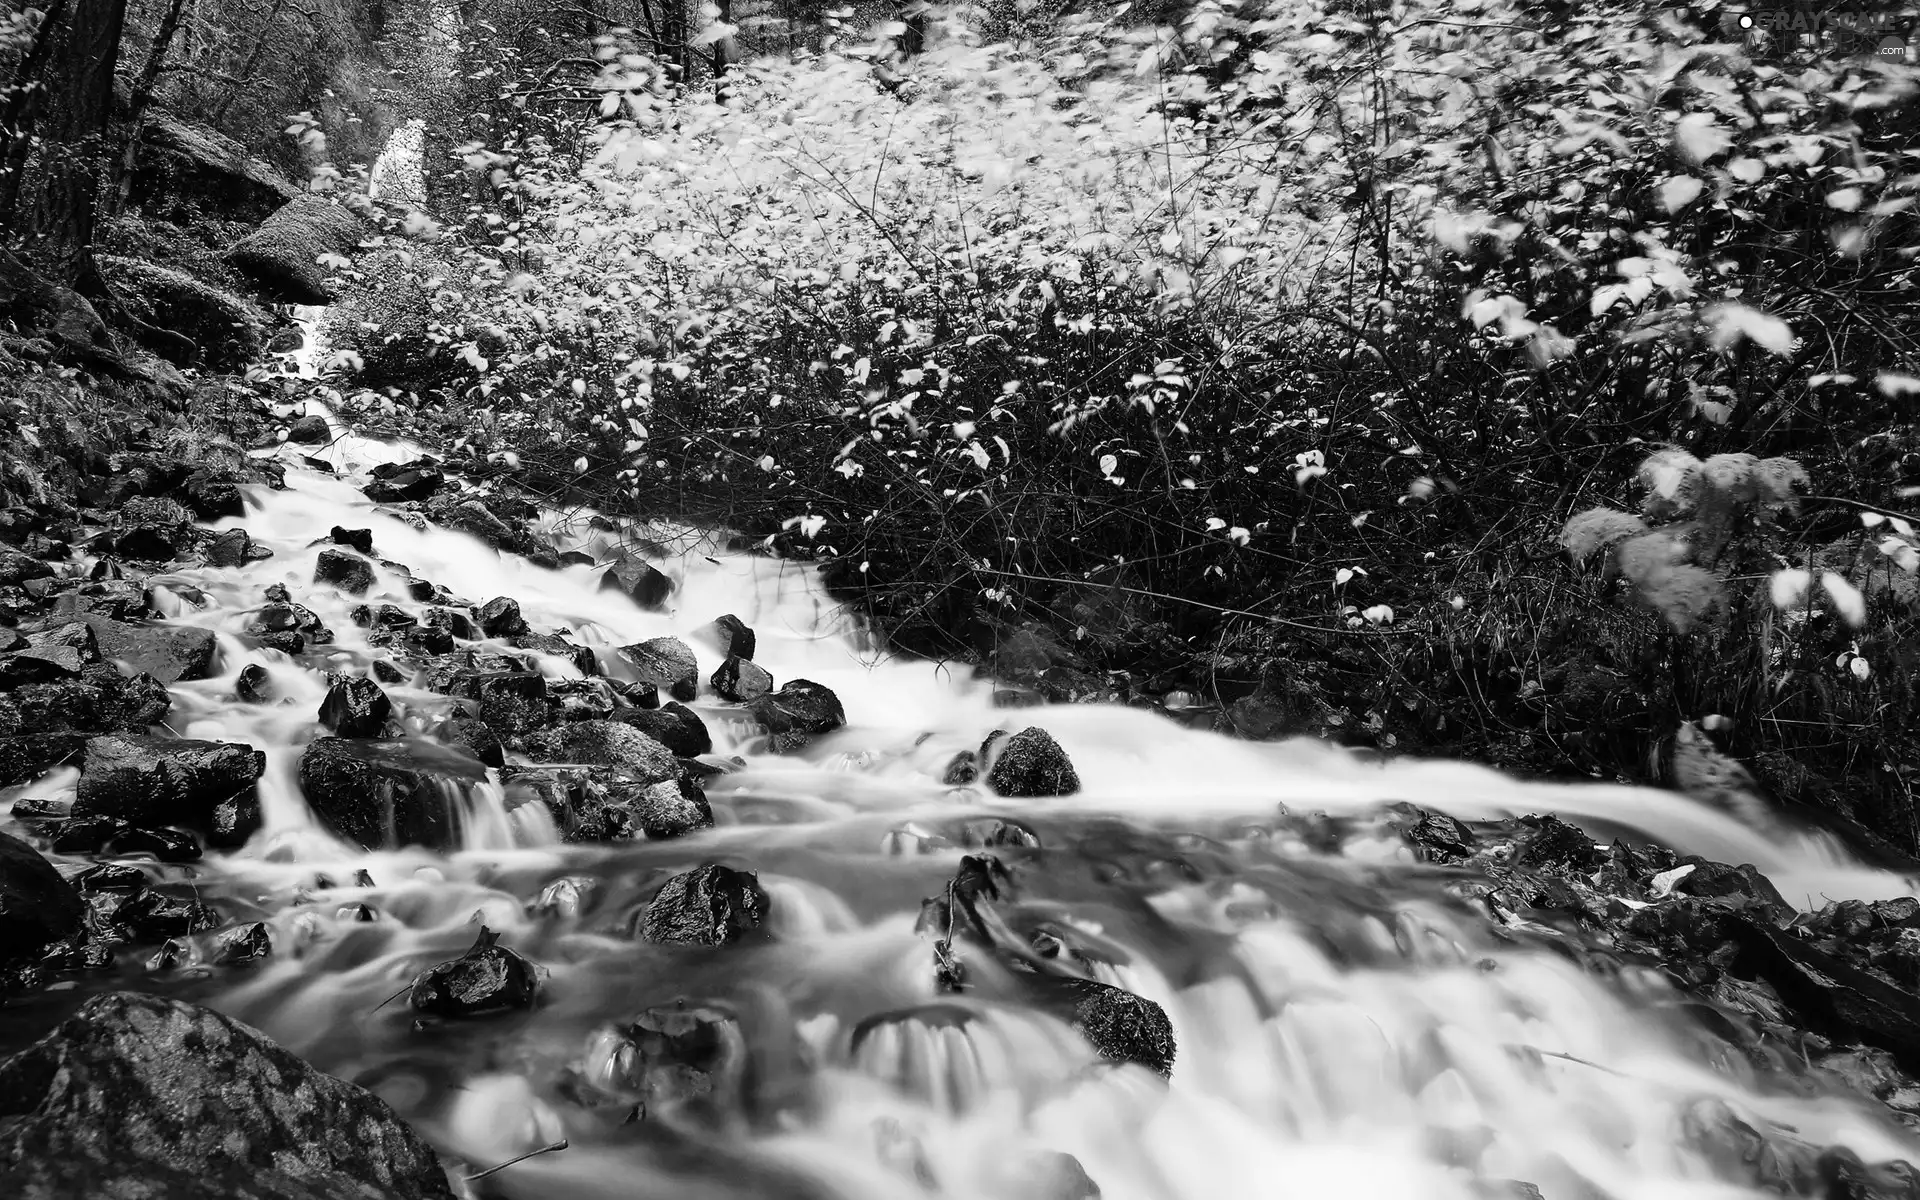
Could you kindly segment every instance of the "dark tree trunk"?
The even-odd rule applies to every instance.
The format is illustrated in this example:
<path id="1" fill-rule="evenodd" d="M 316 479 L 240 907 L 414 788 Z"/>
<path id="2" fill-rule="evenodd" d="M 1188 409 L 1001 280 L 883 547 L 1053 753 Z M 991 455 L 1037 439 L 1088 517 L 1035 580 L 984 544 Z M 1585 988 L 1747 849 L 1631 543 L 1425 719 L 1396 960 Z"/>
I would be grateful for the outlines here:
<path id="1" fill-rule="evenodd" d="M 36 143 L 28 158 L 14 223 L 23 253 L 49 282 L 86 291 L 97 278 L 91 256 L 101 169 L 108 157 L 107 130 L 113 99 L 114 74 L 126 12 L 126 0 L 73 0 L 60 27 L 50 31 L 49 48 L 42 75 L 47 91 L 41 103 L 35 129 Z"/>
<path id="2" fill-rule="evenodd" d="M 152 98 L 172 41 L 180 25 L 186 0 L 172 0 L 152 41 L 146 62 L 133 86 L 126 121 L 128 130 L 125 147 L 109 179 L 110 216 L 118 213 L 125 207 L 132 184 L 132 174 L 138 152 L 142 117 Z"/>
<path id="3" fill-rule="evenodd" d="M 726 83 L 726 76 L 732 60 L 733 38 L 729 35 L 720 38 L 713 43 L 711 62 L 716 102 L 723 105 L 729 100 L 729 90 Z M 732 0 L 717 0 L 717 22 L 732 25 Z"/>

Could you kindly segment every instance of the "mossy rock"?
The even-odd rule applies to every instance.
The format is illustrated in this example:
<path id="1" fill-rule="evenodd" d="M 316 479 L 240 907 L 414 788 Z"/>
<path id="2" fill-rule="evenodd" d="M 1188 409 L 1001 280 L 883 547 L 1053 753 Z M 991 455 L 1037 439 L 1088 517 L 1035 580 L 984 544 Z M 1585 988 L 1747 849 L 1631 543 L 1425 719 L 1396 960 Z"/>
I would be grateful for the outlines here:
<path id="1" fill-rule="evenodd" d="M 104 255 L 97 261 L 128 311 L 142 321 L 191 339 L 200 349 L 203 365 L 215 371 L 239 371 L 256 360 L 263 351 L 265 331 L 271 319 L 263 309 L 246 299 L 203 282 L 182 271 L 134 258 Z"/>
<path id="2" fill-rule="evenodd" d="M 332 304 L 338 293 L 329 280 L 333 272 L 317 262 L 324 255 L 351 256 L 369 231 L 363 221 L 349 209 L 316 195 L 304 195 L 280 208 L 227 252 L 227 260 L 257 285 L 263 298 L 281 302 L 313 305 Z"/>

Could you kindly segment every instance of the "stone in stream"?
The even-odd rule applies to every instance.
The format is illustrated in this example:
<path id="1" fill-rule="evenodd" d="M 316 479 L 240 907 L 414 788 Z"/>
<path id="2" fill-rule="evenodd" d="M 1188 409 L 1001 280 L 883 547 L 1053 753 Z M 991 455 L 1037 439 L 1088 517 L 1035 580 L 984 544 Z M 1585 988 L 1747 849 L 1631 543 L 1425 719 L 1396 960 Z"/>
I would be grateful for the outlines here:
<path id="1" fill-rule="evenodd" d="M 264 667 L 258 664 L 249 664 L 241 670 L 236 681 L 236 696 L 243 701 L 258 704 L 271 702 L 275 697 L 276 692 L 271 676 Z"/>
<path id="2" fill-rule="evenodd" d="M 1000 795 L 1011 797 L 1048 797 L 1074 794 L 1080 790 L 1080 780 L 1066 753 L 1048 732 L 1038 727 L 1030 727 L 999 742 L 986 778 L 987 784 Z M 991 740 L 982 750 L 983 759 L 989 755 Z"/>
<path id="3" fill-rule="evenodd" d="M 746 708 L 768 734 L 770 749 L 776 753 L 792 753 L 806 746 L 813 738 L 835 730 L 845 724 L 845 714 L 838 697 L 827 687 L 809 680 L 795 679 L 789 681 L 778 690 L 751 701 Z"/>
<path id="4" fill-rule="evenodd" d="M 316 414 L 310 414 L 299 417 L 290 424 L 287 431 L 287 440 L 292 443 L 307 445 L 322 444 L 328 442 L 332 436 L 328 422 L 324 417 Z"/>
<path id="5" fill-rule="evenodd" d="M 225 966 L 249 965 L 271 956 L 273 947 L 269 927 L 263 922 L 251 922 L 222 933 L 216 941 L 212 957 L 214 964 Z"/>
<path id="6" fill-rule="evenodd" d="M 630 558 L 612 563 L 602 576 L 600 590 L 616 592 L 627 597 L 643 609 L 655 610 L 662 606 L 670 596 L 673 587 L 671 578 L 643 559 Z"/>
<path id="7" fill-rule="evenodd" d="M 468 755 L 485 766 L 497 768 L 504 766 L 504 754 L 501 742 L 490 727 L 480 719 L 464 717 L 453 717 L 444 721 L 434 729 L 433 736 L 450 747 Z"/>
<path id="8" fill-rule="evenodd" d="M 312 1068 L 251 1027 L 204 1007 L 154 996 L 117 991 L 92 998 L 47 1036 L 0 1065 L 0 1089 L 10 1116 L 0 1127 L 0 1162 L 8 1164 L 8 1194 L 21 1200 L 54 1200 L 66 1197 L 194 1197 L 206 1200 L 451 1200 L 455 1195 L 432 1149 L 375 1094 Z"/>
<path id="9" fill-rule="evenodd" d="M 9 546 L 0 546 L 0 587 L 18 587 L 29 580 L 54 577 L 55 572 L 53 566 L 42 559 L 22 552 Z"/>
<path id="10" fill-rule="evenodd" d="M 91 630 L 99 656 L 118 664 L 129 674 L 146 673 L 165 685 L 209 678 L 217 673 L 217 638 L 212 630 L 188 625 L 130 624 L 91 614 L 77 618 Z"/>
<path id="11" fill-rule="evenodd" d="M 434 606 L 427 611 L 425 624 L 432 628 L 444 629 L 455 638 L 469 641 L 479 639 L 479 632 L 468 615 L 456 608 L 445 606 Z"/>
<path id="12" fill-rule="evenodd" d="M 614 717 L 618 722 L 634 727 L 665 746 L 676 756 L 690 758 L 709 753 L 713 747 L 711 733 L 700 716 L 679 702 L 670 702 L 663 707 L 656 709 L 629 707 L 620 709 Z"/>
<path id="13" fill-rule="evenodd" d="M 112 733 L 89 739 L 72 813 L 74 818 L 112 817 L 142 828 L 181 826 L 205 833 L 216 846 L 242 845 L 259 826 L 257 783 L 265 768 L 265 754 L 245 744 Z"/>
<path id="14" fill-rule="evenodd" d="M 87 735 L 63 733 L 0 737 L 0 787 L 11 787 L 31 782 L 57 767 L 76 762 L 84 755 L 88 739 Z"/>
<path id="15" fill-rule="evenodd" d="M 684 642 L 672 637 L 660 637 L 617 648 L 617 653 L 632 666 L 637 678 L 684 702 L 695 700 L 698 688 L 698 663 L 693 651 Z"/>
<path id="16" fill-rule="evenodd" d="M 537 565 L 558 567 L 558 554 L 527 531 L 506 522 L 480 499 L 455 500 L 444 496 L 435 496 L 428 506 L 427 515 L 443 528 L 467 534 L 501 551 L 521 554 Z"/>
<path id="17" fill-rule="evenodd" d="M 299 763 L 299 785 L 315 815 L 335 835 L 370 850 L 415 845 L 441 850 L 457 849 L 459 837 L 457 810 L 461 797 L 487 779 L 485 769 L 471 757 L 427 741 L 375 741 L 329 737 L 310 742 Z"/>
<path id="18" fill-rule="evenodd" d="M 437 672 L 429 681 L 429 686 L 448 695 L 475 701 L 478 705 L 478 717 L 505 743 L 550 726 L 558 717 L 559 709 L 545 677 L 535 672 L 477 670 L 456 667 L 442 675 Z"/>
<path id="19" fill-rule="evenodd" d="M 488 638 L 508 638 L 520 636 L 529 632 L 518 602 L 510 597 L 500 596 L 488 601 L 478 609 L 475 615 L 482 630 Z"/>
<path id="20" fill-rule="evenodd" d="M 678 777 L 679 768 L 675 755 L 668 747 L 632 726 L 614 720 L 574 722 L 525 737 L 527 753 L 538 761 L 607 765 L 622 768 L 647 781 L 670 780 Z"/>
<path id="21" fill-rule="evenodd" d="M 640 921 L 640 932 L 647 941 L 663 944 L 721 947 L 738 942 L 758 932 L 766 920 L 769 902 L 754 873 L 715 864 L 707 864 L 668 879 L 649 903 Z"/>
<path id="22" fill-rule="evenodd" d="M 745 1095 L 751 1056 L 746 1036 L 739 1020 L 723 1006 L 681 1002 L 644 1009 L 627 1028 L 625 1040 L 630 1051 L 617 1056 L 620 1086 L 639 1098 L 639 1110 L 649 1118 L 694 1108 L 703 1110 L 703 1125 L 728 1118 L 750 1099 Z"/>
<path id="23" fill-rule="evenodd" d="M 345 738 L 377 738 L 382 734 L 392 713 L 392 702 L 375 681 L 367 677 L 330 674 L 328 690 L 318 713 L 319 722 L 338 736 Z"/>
<path id="24" fill-rule="evenodd" d="M 86 908 L 79 894 L 49 862 L 24 841 L 0 831 L 0 966 L 35 956 L 44 947 L 81 932 Z"/>
<path id="25" fill-rule="evenodd" d="M 705 794 L 698 784 L 684 776 L 652 783 L 616 782 L 608 787 L 608 802 L 623 807 L 628 814 L 632 826 L 655 840 L 681 837 L 714 826 L 713 814 Z"/>
<path id="26" fill-rule="evenodd" d="M 350 529 L 335 525 L 331 528 L 328 539 L 331 544 L 347 547 L 369 557 L 373 554 L 373 541 L 371 528 Z"/>
<path id="27" fill-rule="evenodd" d="M 218 568 L 235 568 L 243 566 L 249 561 L 248 554 L 253 545 L 247 530 L 235 528 L 223 531 L 213 536 L 206 545 L 204 555 L 207 565 Z"/>
<path id="28" fill-rule="evenodd" d="M 516 648 L 558 656 L 568 661 L 586 676 L 596 676 L 601 673 L 597 657 L 590 647 L 579 645 L 561 636 L 552 634 L 524 633 L 509 637 L 509 644 Z"/>
<path id="29" fill-rule="evenodd" d="M 735 615 L 727 614 L 716 619 L 707 629 L 708 635 L 724 657 L 753 660 L 757 647 L 757 639 L 754 631 Z"/>
<path id="30" fill-rule="evenodd" d="M 743 703 L 750 702 L 774 691 L 774 681 L 770 672 L 747 658 L 736 655 L 728 657 L 709 679 L 714 691 L 726 700 Z"/>
<path id="31" fill-rule="evenodd" d="M 126 558 L 163 564 L 192 554 L 200 538 L 193 513 L 178 502 L 167 498 L 142 496 L 127 501 L 116 516 L 116 531 L 109 536 L 112 551 Z"/>
<path id="32" fill-rule="evenodd" d="M 1140 1065 L 1164 1077 L 1170 1077 L 1177 1049 L 1172 1026 L 1163 1007 L 1152 1001 L 1111 985 L 1073 977 L 1043 976 L 1037 978 L 1052 1004 L 1070 1012 L 1070 1023 L 1106 1061 Z"/>
<path id="33" fill-rule="evenodd" d="M 77 678 L 85 667 L 102 661 L 97 639 L 90 625 L 82 621 L 73 621 L 26 634 L 26 646 L 17 648 L 0 659 L 0 687 L 9 688 L 23 683 Z"/>
<path id="34" fill-rule="evenodd" d="M 497 944 L 499 934 L 483 925 L 473 946 L 456 959 L 439 964 L 418 975 L 411 986 L 409 1001 L 415 1011 L 445 1019 L 467 1019 L 532 1007 L 538 993 L 538 977 L 534 965 L 519 953 Z"/>
<path id="35" fill-rule="evenodd" d="M 421 458 L 405 464 L 383 464 L 373 467 L 370 473 L 374 481 L 364 489 L 364 494 L 376 503 L 391 504 L 428 500 L 444 484 L 444 476 L 437 461 L 429 458 Z"/>
<path id="36" fill-rule="evenodd" d="M 316 563 L 314 582 L 331 586 L 353 595 L 363 595 L 374 586 L 375 578 L 372 564 L 364 558 L 346 551 L 334 549 L 321 550 Z"/>

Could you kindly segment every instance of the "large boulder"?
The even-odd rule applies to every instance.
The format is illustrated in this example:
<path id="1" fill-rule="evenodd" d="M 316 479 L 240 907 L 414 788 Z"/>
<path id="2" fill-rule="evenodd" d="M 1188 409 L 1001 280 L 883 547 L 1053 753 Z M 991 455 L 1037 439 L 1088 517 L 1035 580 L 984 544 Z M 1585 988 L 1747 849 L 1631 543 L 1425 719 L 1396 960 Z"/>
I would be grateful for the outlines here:
<path id="1" fill-rule="evenodd" d="M 303 195 L 292 182 L 262 160 L 251 156 L 239 142 L 206 126 L 183 119 L 155 103 L 143 110 L 128 191 L 129 206 L 140 209 L 144 216 L 189 224 L 216 213 L 223 219 L 253 223 L 267 219 L 277 208 Z M 122 84 L 115 101 L 124 105 L 130 97 Z"/>
<path id="2" fill-rule="evenodd" d="M 318 263 L 324 255 L 351 256 L 368 232 L 363 220 L 350 210 L 316 195 L 301 195 L 275 211 L 227 252 L 227 261 L 255 283 L 265 298 L 278 302 L 330 306 L 337 298 L 336 288 L 328 282 L 332 271 Z"/>
<path id="3" fill-rule="evenodd" d="M 711 733 L 699 715 L 679 702 L 671 702 L 657 709 L 632 707 L 619 710 L 613 719 L 637 729 L 664 745 L 676 756 L 691 758 L 708 753 L 714 748 Z"/>
<path id="4" fill-rule="evenodd" d="M 144 1200 L 191 1196 L 204 1200 L 450 1200 L 455 1195 L 432 1149 L 373 1093 L 315 1070 L 249 1026 L 198 1005 L 118 991 L 94 997 L 43 1039 L 0 1065 L 0 1162 L 8 1165 L 8 1195 L 28 1200 L 91 1196 Z"/>
<path id="5" fill-rule="evenodd" d="M 445 477 L 437 460 L 422 458 L 405 464 L 379 464 L 370 471 L 373 481 L 363 490 L 368 499 L 380 504 L 393 504 L 428 500 L 444 485 Z"/>
<path id="6" fill-rule="evenodd" d="M 19 736 L 0 737 L 0 787 L 11 787 L 31 782 L 57 767 L 74 764 L 83 757 L 89 738 L 83 734 L 55 733 Z"/>
<path id="7" fill-rule="evenodd" d="M 261 356 L 270 319 L 267 313 L 251 301 L 210 285 L 186 273 L 139 259 L 103 254 L 97 258 L 102 273 L 113 285 L 129 312 L 146 323 L 186 337 L 199 348 L 201 365 L 213 371 L 241 372 Z"/>
<path id="8" fill-rule="evenodd" d="M 74 935 L 82 930 L 85 911 L 81 897 L 59 872 L 27 843 L 0 831 L 0 965 L 29 958 L 49 944 Z"/>
<path id="9" fill-rule="evenodd" d="M 128 500 L 115 516 L 115 531 L 111 536 L 111 550 L 125 558 L 165 564 L 191 554 L 200 540 L 193 513 L 180 503 L 167 497 L 139 496 Z"/>
<path id="10" fill-rule="evenodd" d="M 341 738 L 318 738 L 307 746 L 299 765 L 299 783 L 308 803 L 323 825 L 339 837 L 371 850 L 415 844 L 442 851 L 459 847 L 458 802 L 463 795 L 486 782 L 486 769 L 471 756 L 428 741 L 375 741 Z"/>
<path id="11" fill-rule="evenodd" d="M 137 827 L 185 826 L 206 834 L 217 846 L 240 846 L 258 828 L 260 820 L 256 785 L 265 768 L 265 754 L 244 744 L 112 733 L 89 739 L 72 814 L 73 818 L 110 818 Z"/>
<path id="12" fill-rule="evenodd" d="M 376 578 L 371 562 L 349 551 L 329 548 L 321 551 L 316 561 L 314 582 L 331 586 L 352 595 L 363 595 L 373 587 Z"/>

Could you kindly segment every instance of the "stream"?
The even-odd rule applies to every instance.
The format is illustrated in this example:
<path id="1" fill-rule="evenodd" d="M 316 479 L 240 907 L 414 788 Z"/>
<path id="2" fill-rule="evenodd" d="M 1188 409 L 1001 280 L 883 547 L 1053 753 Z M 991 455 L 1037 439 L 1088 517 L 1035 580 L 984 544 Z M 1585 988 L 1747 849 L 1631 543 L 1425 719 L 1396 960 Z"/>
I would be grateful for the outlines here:
<path id="1" fill-rule="evenodd" d="M 164 871 L 269 927 L 273 952 L 245 969 L 186 965 L 146 981 L 251 1023 L 318 1067 L 377 1091 L 444 1153 L 481 1168 L 566 1140 L 470 1185 L 479 1194 L 534 1198 L 950 1197 L 961 1200 L 1212 1200 L 1241 1196 L 1679 1200 L 1761 1195 L 1702 1130 L 1712 1112 L 1875 1162 L 1920 1161 L 1914 1136 L 1861 1096 L 1776 1087 L 1747 1067 L 1654 971 L 1588 972 L 1573 957 L 1491 930 L 1393 830 L 1386 806 L 1407 801 L 1465 820 L 1556 813 L 1605 842 L 1622 835 L 1761 870 L 1794 906 L 1909 895 L 1910 881 L 1860 865 L 1826 841 L 1769 835 L 1677 794 L 1611 785 L 1542 785 L 1456 762 L 1370 759 L 1316 742 L 1253 744 L 1195 731 L 1148 711 L 1092 704 L 996 709 L 990 687 L 933 664 L 885 659 L 802 565 L 725 549 L 692 533 L 547 513 L 535 530 L 556 547 L 607 559 L 629 538 L 666 542 L 674 591 L 661 612 L 602 588 L 596 566 L 543 569 L 468 536 L 380 512 L 359 490 L 372 466 L 416 459 L 420 448 L 354 437 L 338 427 L 324 448 L 283 447 L 287 489 L 253 489 L 241 526 L 274 556 L 242 567 L 187 569 L 149 581 L 167 618 L 219 634 L 215 677 L 172 686 L 174 732 L 264 750 L 263 829 L 246 848 Z M 671 634 L 695 648 L 703 684 L 692 706 L 712 732 L 711 827 L 673 839 L 573 845 L 496 770 L 454 795 L 459 849 L 364 851 L 317 822 L 297 778 L 332 671 L 361 676 L 389 652 L 349 615 L 361 603 L 424 611 L 385 566 L 365 597 L 312 582 L 332 527 L 371 530 L 375 553 L 473 603 L 512 596 L 535 632 L 567 634 L 619 675 L 617 647 Z M 981 854 L 1007 866 L 988 907 L 1076 974 L 1137 993 L 1165 1009 L 1178 1050 L 1170 1076 L 1103 1061 L 1060 1013 L 1028 1000 L 1018 973 L 959 943 L 970 986 L 941 992 L 921 906 Z M 811 679 L 838 694 L 847 724 L 795 753 L 772 754 L 761 728 L 704 682 L 721 661 L 710 627 L 724 613 L 750 626 L 774 683 Z M 765 899 L 764 936 L 720 946 L 661 945 L 631 932 L 663 879 L 709 862 L 755 872 Z M 421 1021 L 404 994 L 418 972 L 466 952 L 484 926 L 538 967 L 537 1003 L 476 1021 Z M 1026 800 L 943 781 L 950 762 L 996 728 L 1048 730 L 1078 771 L 1077 794 Z M 294 659 L 242 635 L 274 583 L 317 614 L 335 638 Z M 385 686 L 405 731 L 425 735 L 456 703 L 413 679 Z M 638 1068 L 636 1020 L 699 1061 L 699 1069 Z M 239 673 L 252 665 L 270 676 L 275 703 L 238 700 Z M 26 791 L 58 800 L 73 794 L 70 768 Z M 573 661 L 537 656 L 550 680 L 581 677 Z M 463 648 L 518 653 L 491 638 Z"/>

